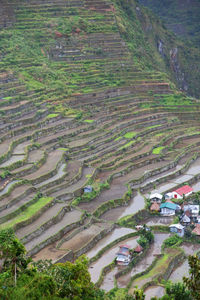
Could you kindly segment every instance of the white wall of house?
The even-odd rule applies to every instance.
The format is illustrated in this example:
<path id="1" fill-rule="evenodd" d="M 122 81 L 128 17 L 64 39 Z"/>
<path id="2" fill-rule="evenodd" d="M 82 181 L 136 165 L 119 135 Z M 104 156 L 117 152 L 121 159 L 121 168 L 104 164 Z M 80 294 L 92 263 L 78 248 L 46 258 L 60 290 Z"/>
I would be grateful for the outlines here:
<path id="1" fill-rule="evenodd" d="M 184 235 L 184 229 L 178 229 L 175 227 L 170 227 L 170 232 L 176 233 L 178 236 L 183 237 Z"/>
<path id="2" fill-rule="evenodd" d="M 178 199 L 182 199 L 183 197 L 177 193 L 176 192 L 172 192 L 173 198 Z"/>
<path id="3" fill-rule="evenodd" d="M 182 196 L 177 193 L 173 191 L 172 193 L 173 197 L 173 198 L 177 199 L 181 199 L 184 197 Z M 185 197 L 187 197 L 192 194 L 192 190 L 191 192 L 185 194 Z"/>
<path id="4" fill-rule="evenodd" d="M 161 208 L 161 214 L 164 215 L 171 215 L 169 216 L 174 215 L 175 215 L 175 210 L 174 210 L 167 208 Z"/>

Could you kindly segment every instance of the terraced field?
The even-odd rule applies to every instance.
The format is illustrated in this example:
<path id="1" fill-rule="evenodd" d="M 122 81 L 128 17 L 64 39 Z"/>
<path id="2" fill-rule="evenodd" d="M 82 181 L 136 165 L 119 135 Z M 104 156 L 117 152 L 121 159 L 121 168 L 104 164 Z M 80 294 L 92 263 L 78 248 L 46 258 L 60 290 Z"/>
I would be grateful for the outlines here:
<path id="1" fill-rule="evenodd" d="M 127 234 L 135 234 L 134 230 L 119 227 L 120 218 L 135 214 L 146 206 L 145 198 L 154 187 L 161 192 L 165 192 L 186 182 L 192 184 L 198 192 L 200 173 L 200 137 L 199 124 L 200 102 L 186 96 L 176 89 L 165 76 L 157 71 L 146 71 L 134 64 L 131 51 L 119 32 L 116 17 L 117 12 L 109 1 L 72 0 L 68 1 L 33 1 L 16 3 L 7 1 L 6 7 L 10 14 L 0 20 L 2 28 L 0 34 L 3 39 L 15 33 L 20 36 L 23 30 L 26 34 L 39 35 L 41 43 L 37 61 L 34 54 L 24 55 L 14 56 L 10 47 L 7 52 L 1 45 L 0 102 L 0 172 L 2 176 L 0 183 L 0 228 L 13 227 L 17 235 L 24 243 L 29 254 L 33 256 L 34 260 L 50 258 L 54 261 L 72 260 L 86 252 L 90 260 L 112 242 L 114 246 L 107 250 L 91 265 L 91 274 L 95 274 L 95 283 L 99 278 L 101 269 L 112 262 L 120 238 L 124 238 L 128 242 L 135 243 L 135 238 Z M 62 17 L 69 17 L 75 22 L 71 35 L 62 31 Z M 52 82 L 51 73 L 48 80 L 38 75 L 45 67 L 48 60 L 47 73 L 52 68 L 58 78 Z M 108 290 L 114 286 L 114 277 L 119 271 L 115 268 L 110 275 L 109 284 L 105 277 L 102 287 Z M 124 287 L 135 273 L 135 268 L 124 277 L 118 278 L 117 284 Z M 87 184 L 93 187 L 93 193 L 84 194 L 83 189 Z M 148 267 L 153 262 L 152 255 L 147 264 L 143 263 L 143 267 Z M 13 63 L 8 72 L 8 54 Z M 61 86 L 55 86 L 58 79 L 63 81 Z M 79 24 L 74 21 L 74 16 L 80 17 Z M 85 25 L 81 23 L 83 19 L 87 21 Z"/>

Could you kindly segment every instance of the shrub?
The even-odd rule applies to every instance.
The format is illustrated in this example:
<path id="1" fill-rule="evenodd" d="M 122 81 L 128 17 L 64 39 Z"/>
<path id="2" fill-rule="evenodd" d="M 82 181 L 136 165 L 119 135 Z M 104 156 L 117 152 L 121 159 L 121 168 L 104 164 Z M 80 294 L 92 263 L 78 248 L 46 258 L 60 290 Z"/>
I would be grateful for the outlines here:
<path id="1" fill-rule="evenodd" d="M 148 242 L 147 238 L 145 236 L 141 235 L 139 239 L 138 241 L 137 239 L 137 243 L 142 247 L 145 248 L 147 246 Z"/>
<path id="2" fill-rule="evenodd" d="M 10 174 L 11 173 L 7 170 L 5 170 L 0 173 L 0 177 L 3 179 L 7 178 Z"/>
<path id="3" fill-rule="evenodd" d="M 178 235 L 174 235 L 170 237 L 163 242 L 163 246 L 164 248 L 167 247 L 171 247 L 177 245 L 179 245 L 182 241 L 182 240 Z"/>

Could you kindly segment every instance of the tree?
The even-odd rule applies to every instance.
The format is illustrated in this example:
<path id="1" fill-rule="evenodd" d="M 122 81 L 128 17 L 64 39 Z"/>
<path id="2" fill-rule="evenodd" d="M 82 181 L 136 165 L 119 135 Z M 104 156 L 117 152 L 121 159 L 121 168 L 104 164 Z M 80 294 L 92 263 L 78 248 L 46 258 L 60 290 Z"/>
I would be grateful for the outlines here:
<path id="1" fill-rule="evenodd" d="M 63 298 L 67 297 L 67 299 L 85 300 L 94 299 L 104 299 L 104 292 L 95 287 L 91 280 L 90 275 L 88 271 L 88 259 L 83 255 L 76 260 L 74 264 L 68 261 L 64 263 L 59 263 L 54 265 L 49 261 L 40 261 L 34 264 L 37 268 L 38 272 L 52 276 L 57 285 L 57 293 L 58 297 Z"/>
<path id="2" fill-rule="evenodd" d="M 144 300 L 145 299 L 145 295 L 143 291 L 144 290 L 139 289 L 135 289 L 133 294 L 134 296 L 134 300 Z"/>
<path id="3" fill-rule="evenodd" d="M 142 247 L 145 248 L 148 243 L 148 241 L 146 237 L 142 235 L 141 235 L 139 239 L 138 241 L 137 239 L 137 243 Z"/>
<path id="4" fill-rule="evenodd" d="M 133 293 L 133 295 L 128 294 L 128 289 L 124 288 L 119 288 L 121 289 L 115 288 L 114 288 L 107 294 L 106 294 L 105 298 L 102 298 L 102 300 L 104 299 L 107 300 L 144 300 L 145 298 L 145 296 L 143 290 L 136 288 Z"/>
<path id="5" fill-rule="evenodd" d="M 166 286 L 166 295 L 170 296 L 169 297 L 169 299 L 178 300 L 192 300 L 191 296 L 190 295 L 190 291 L 188 290 L 187 289 L 184 283 L 178 282 L 179 283 L 174 283 L 168 282 Z"/>
<path id="6" fill-rule="evenodd" d="M 13 230 L 11 229 L 7 229 L 0 231 L 0 257 L 3 261 L 3 270 L 10 270 L 11 272 L 14 276 L 14 282 L 16 286 L 17 278 L 17 273 L 18 271 L 26 269 L 28 264 L 29 263 L 31 259 L 27 259 L 25 256 L 26 251 L 24 246 L 16 237 Z"/>
<path id="7" fill-rule="evenodd" d="M 190 268 L 190 277 L 188 278 L 184 277 L 183 280 L 185 284 L 190 292 L 192 296 L 195 300 L 200 300 L 200 259 L 195 255 L 193 256 L 189 256 L 188 260 Z"/>

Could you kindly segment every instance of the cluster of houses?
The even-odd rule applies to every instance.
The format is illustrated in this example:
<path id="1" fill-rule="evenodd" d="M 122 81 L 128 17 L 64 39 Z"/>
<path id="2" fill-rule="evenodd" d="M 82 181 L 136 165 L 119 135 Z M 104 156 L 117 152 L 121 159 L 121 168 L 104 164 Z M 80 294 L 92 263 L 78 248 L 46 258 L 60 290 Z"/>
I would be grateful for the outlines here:
<path id="1" fill-rule="evenodd" d="M 174 216 L 178 211 L 180 214 L 180 224 L 173 224 L 169 226 L 171 232 L 176 232 L 180 237 L 184 236 L 184 231 L 185 227 L 194 223 L 195 227 L 192 232 L 200 237 L 200 224 L 199 205 L 184 203 L 184 201 L 182 205 L 179 205 L 173 202 L 173 199 L 184 199 L 192 194 L 193 190 L 188 184 L 171 192 L 164 195 L 164 196 L 158 193 L 154 193 L 150 195 L 150 201 L 151 203 L 150 210 L 159 212 L 163 216 Z"/>
<path id="2" fill-rule="evenodd" d="M 161 216 L 174 216 L 178 211 L 180 218 L 180 223 L 176 224 L 173 224 L 169 226 L 171 232 L 175 233 L 181 237 L 183 237 L 185 232 L 185 228 L 190 225 L 194 225 L 195 226 L 192 232 L 198 236 L 200 236 L 200 224 L 199 205 L 192 204 L 188 204 L 188 202 L 184 202 L 184 199 L 191 195 L 193 193 L 193 189 L 188 185 L 186 185 L 171 192 L 164 195 L 164 196 L 158 193 L 152 193 L 149 198 L 151 203 L 150 210 L 153 211 L 160 212 Z M 119 265 L 127 265 L 131 262 L 133 253 L 142 253 L 143 249 L 139 244 L 135 249 L 131 250 L 128 245 L 121 245 L 117 254 L 116 255 L 116 263 Z M 179 205 L 172 201 L 176 199 L 183 199 L 183 204 Z M 139 230 L 145 227 L 142 225 L 137 225 L 135 229 Z M 148 227 L 146 230 L 150 230 Z"/>

